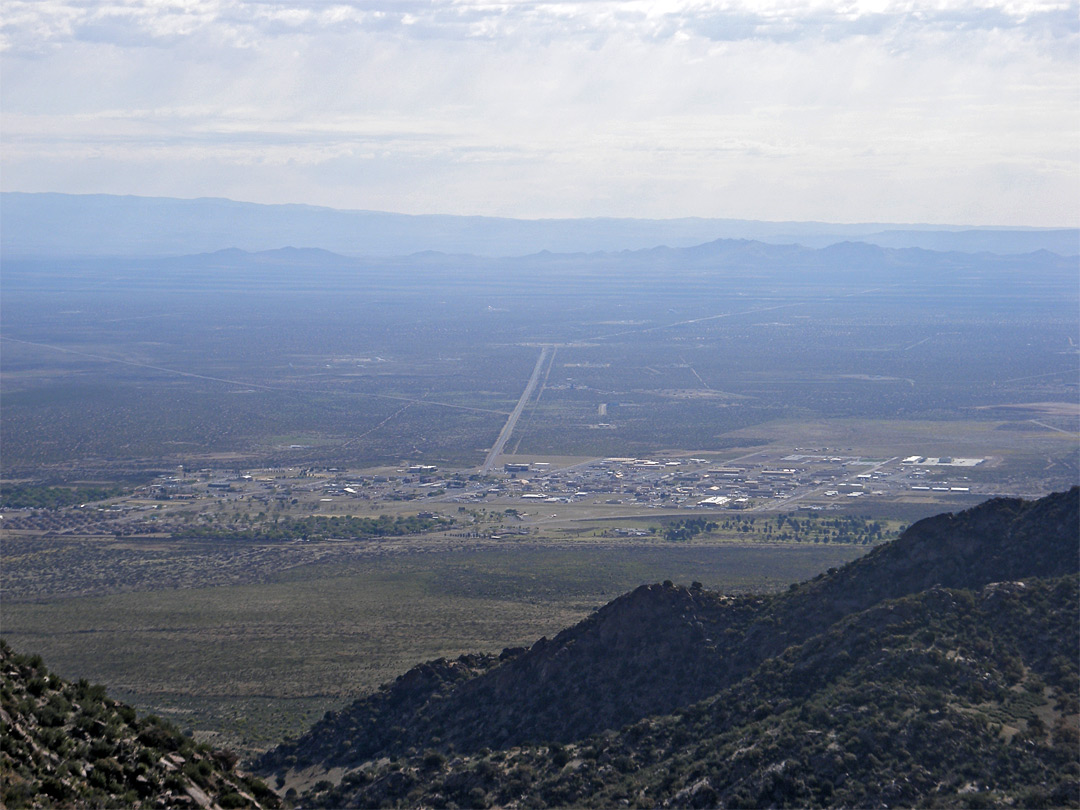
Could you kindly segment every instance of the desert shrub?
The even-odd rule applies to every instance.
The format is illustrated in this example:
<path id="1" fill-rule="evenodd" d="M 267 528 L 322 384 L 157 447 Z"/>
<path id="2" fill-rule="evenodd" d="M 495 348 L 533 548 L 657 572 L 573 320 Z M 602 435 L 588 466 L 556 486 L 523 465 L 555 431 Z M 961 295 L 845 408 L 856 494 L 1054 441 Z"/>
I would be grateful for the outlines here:
<path id="1" fill-rule="evenodd" d="M 241 808 L 249 806 L 249 802 L 239 793 L 235 791 L 229 791 L 218 798 L 217 803 L 225 810 L 231 810 L 235 808 Z"/>

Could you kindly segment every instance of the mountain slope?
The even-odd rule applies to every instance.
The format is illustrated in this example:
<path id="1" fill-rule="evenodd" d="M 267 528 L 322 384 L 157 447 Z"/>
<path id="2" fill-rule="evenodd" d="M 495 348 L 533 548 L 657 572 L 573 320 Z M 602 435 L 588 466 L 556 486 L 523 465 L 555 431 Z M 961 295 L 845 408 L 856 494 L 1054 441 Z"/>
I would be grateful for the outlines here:
<path id="1" fill-rule="evenodd" d="M 138 718 L 134 710 L 107 697 L 103 688 L 81 681 L 72 685 L 49 673 L 38 656 L 19 655 L 0 641 L 0 808 L 66 807 L 162 807 L 243 808 L 278 807 L 278 798 L 262 783 L 235 770 L 236 755 L 194 743 L 169 724 L 153 716 Z"/>
<path id="2" fill-rule="evenodd" d="M 447 758 L 430 753 L 363 768 L 347 776 L 338 787 L 310 793 L 304 800 L 315 807 L 403 806 L 614 807 L 892 807 L 1080 806 L 1077 660 L 1080 655 L 1077 628 L 1078 576 L 989 585 L 977 591 L 937 588 L 880 604 L 846 618 L 827 631 L 764 662 L 750 677 L 694 706 L 567 746 L 536 746 Z"/>
<path id="3" fill-rule="evenodd" d="M 269 772 L 315 764 L 350 767 L 381 756 L 397 756 L 412 748 L 453 746 L 459 752 L 553 741 L 565 743 L 684 707 L 736 684 L 768 659 L 827 630 L 838 621 L 880 603 L 933 587 L 977 589 L 996 581 L 1065 575 L 1077 569 L 1080 492 L 1076 488 L 1033 502 L 998 498 L 956 515 L 942 515 L 917 522 L 897 540 L 848 565 L 779 595 L 731 597 L 666 584 L 642 587 L 606 605 L 589 618 L 526 651 L 504 653 L 502 661 L 485 660 L 481 667 L 439 662 L 423 666 L 434 673 L 453 668 L 455 676 L 433 678 L 413 670 L 378 692 L 324 718 L 307 734 L 266 754 L 259 767 Z"/>

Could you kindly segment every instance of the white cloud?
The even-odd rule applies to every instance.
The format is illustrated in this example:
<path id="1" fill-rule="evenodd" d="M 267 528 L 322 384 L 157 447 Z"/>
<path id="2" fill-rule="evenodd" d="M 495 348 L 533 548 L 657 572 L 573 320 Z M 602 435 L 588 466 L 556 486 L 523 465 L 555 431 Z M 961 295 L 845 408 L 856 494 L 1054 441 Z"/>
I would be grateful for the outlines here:
<path id="1" fill-rule="evenodd" d="M 317 36 L 328 32 L 389 34 L 418 39 L 500 39 L 526 35 L 536 41 L 581 37 L 594 40 L 614 36 L 660 39 L 681 35 L 720 41 L 759 40 L 790 41 L 814 37 L 827 39 L 894 34 L 919 35 L 932 30 L 951 31 L 1019 29 L 1054 38 L 1078 31 L 1075 3 L 940 3 L 920 6 L 907 3 L 724 3 L 683 1 L 660 3 L 649 0 L 587 0 L 583 2 L 469 2 L 465 0 L 330 0 L 112 0 L 6 0 L 3 32 L 5 48 L 35 51 L 73 41 L 110 41 L 122 44 L 174 44 L 179 38 L 198 37 L 239 47 L 254 46 L 276 37 L 302 34 Z"/>
<path id="2" fill-rule="evenodd" d="M 252 2 L 248 0 L 126 0 L 77 2 L 5 0 L 3 133 L 6 188 L 218 196 L 396 210 L 523 215 L 751 216 L 765 218 L 914 220 L 1044 224 L 1076 223 L 1080 81 L 1077 77 L 1077 4 L 864 3 L 526 2 Z"/>

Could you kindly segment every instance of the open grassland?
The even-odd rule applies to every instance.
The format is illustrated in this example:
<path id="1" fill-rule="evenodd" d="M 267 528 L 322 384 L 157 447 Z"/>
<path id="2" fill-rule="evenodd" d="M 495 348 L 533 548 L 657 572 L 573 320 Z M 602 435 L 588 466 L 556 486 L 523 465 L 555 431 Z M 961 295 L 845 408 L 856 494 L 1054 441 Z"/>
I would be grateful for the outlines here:
<path id="1" fill-rule="evenodd" d="M 985 455 L 991 452 L 1009 457 L 1061 453 L 1075 446 L 1078 436 L 1074 425 L 1072 431 L 1052 430 L 1029 421 L 1006 422 L 979 418 L 961 418 L 954 414 L 948 418 L 939 420 L 849 418 L 780 420 L 748 429 L 733 431 L 723 435 L 732 439 L 768 437 L 768 446 L 828 447 L 837 451 L 848 451 L 867 456 L 890 456 L 905 452 L 960 456 Z"/>
<path id="2" fill-rule="evenodd" d="M 884 458 L 896 456 L 921 455 L 987 458 L 986 464 L 963 470 L 974 481 L 994 482 L 1001 493 L 1025 497 L 1039 497 L 1047 492 L 1067 489 L 1080 479 L 1077 450 L 1080 445 L 1080 433 L 1074 416 L 1062 416 L 1004 421 L 979 418 L 959 418 L 955 415 L 940 420 L 855 418 L 780 420 L 722 435 L 729 441 L 761 442 L 763 448 L 827 448 L 829 452 Z M 920 497 L 907 496 L 913 503 L 919 502 Z M 946 502 L 937 511 L 951 508 Z M 890 504 L 884 511 L 895 512 Z"/>
<path id="3" fill-rule="evenodd" d="M 859 516 L 805 512 L 783 516 L 653 510 L 643 514 L 576 504 L 560 518 L 484 509 L 472 510 L 465 531 L 450 530 L 420 536 L 299 541 L 250 540 L 245 529 L 235 536 L 224 526 L 216 537 L 179 540 L 160 535 L 118 539 L 107 536 L 56 536 L 27 531 L 4 531 L 0 552 L 5 602 L 48 601 L 60 598 L 108 596 L 126 592 L 189 589 L 262 584 L 289 571 L 317 565 L 326 570 L 344 566 L 352 570 L 363 559 L 376 566 L 389 557 L 424 554 L 427 559 L 446 559 L 463 553 L 544 552 L 548 561 L 558 552 L 649 552 L 663 557 L 678 544 L 685 554 L 688 546 L 710 547 L 719 544 L 833 543 L 865 546 L 895 537 L 905 524 L 896 518 L 872 520 Z M 688 520 L 698 524 L 693 531 L 672 535 L 670 529 Z"/>
<path id="4" fill-rule="evenodd" d="M 643 583 L 670 579 L 727 591 L 780 588 L 852 559 L 865 549 L 837 544 L 725 544 L 688 546 L 631 544 L 569 548 L 524 547 L 343 559 L 280 571 L 255 584 L 150 591 L 4 605 L 4 636 L 17 649 L 42 653 L 62 675 L 104 683 L 140 708 L 172 716 L 183 725 L 252 751 L 304 729 L 312 718 L 392 678 L 419 661 L 473 651 L 497 651 L 507 646 L 525 645 L 568 626 L 617 595 Z"/>

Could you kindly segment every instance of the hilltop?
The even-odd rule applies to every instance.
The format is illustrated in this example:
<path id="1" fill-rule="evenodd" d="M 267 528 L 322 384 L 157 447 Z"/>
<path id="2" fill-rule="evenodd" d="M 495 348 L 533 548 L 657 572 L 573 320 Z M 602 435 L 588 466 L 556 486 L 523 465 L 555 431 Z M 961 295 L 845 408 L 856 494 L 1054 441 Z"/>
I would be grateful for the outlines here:
<path id="1" fill-rule="evenodd" d="M 1077 624 L 1078 489 L 1032 502 L 998 498 L 967 511 L 920 520 L 894 542 L 779 595 L 731 597 L 668 583 L 644 586 L 608 604 L 583 622 L 529 648 L 421 665 L 375 693 L 323 719 L 307 734 L 267 754 L 258 766 L 291 782 L 338 767 L 347 774 L 337 789 L 325 782 L 304 801 L 327 805 L 538 806 L 592 805 L 751 806 L 986 802 L 1077 803 Z"/>

